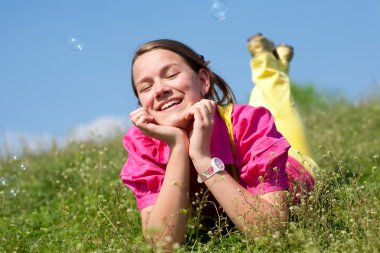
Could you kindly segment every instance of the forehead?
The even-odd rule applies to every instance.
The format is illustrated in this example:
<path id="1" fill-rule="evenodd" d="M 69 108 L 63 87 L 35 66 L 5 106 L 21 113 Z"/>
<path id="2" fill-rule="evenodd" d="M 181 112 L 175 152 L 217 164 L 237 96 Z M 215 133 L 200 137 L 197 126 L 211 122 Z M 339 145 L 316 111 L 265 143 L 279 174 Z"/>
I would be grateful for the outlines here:
<path id="1" fill-rule="evenodd" d="M 163 68 L 164 67 L 168 65 L 175 64 L 180 66 L 184 64 L 186 64 L 185 60 L 179 55 L 171 51 L 163 49 L 156 49 L 151 51 L 150 51 L 141 55 L 137 57 L 133 65 L 133 73 L 134 75 L 145 72 Z"/>

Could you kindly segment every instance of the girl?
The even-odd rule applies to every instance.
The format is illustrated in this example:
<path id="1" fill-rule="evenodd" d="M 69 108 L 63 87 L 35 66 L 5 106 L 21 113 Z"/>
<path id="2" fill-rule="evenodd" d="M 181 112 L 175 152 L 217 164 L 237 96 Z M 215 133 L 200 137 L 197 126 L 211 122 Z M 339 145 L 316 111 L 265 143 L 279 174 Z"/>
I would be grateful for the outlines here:
<path id="1" fill-rule="evenodd" d="M 185 45 L 177 41 L 163 39 L 149 42 L 143 45 L 137 50 L 132 62 L 132 87 L 141 107 L 129 114 L 135 126 L 130 128 L 124 138 L 124 145 L 128 152 L 128 158 L 121 172 L 122 181 L 134 192 L 141 217 L 144 236 L 153 245 L 161 241 L 168 250 L 174 242 L 184 243 L 189 211 L 196 195 L 203 189 L 210 193 L 211 201 L 220 206 L 235 225 L 244 233 L 250 236 L 257 236 L 263 223 L 266 229 L 278 229 L 287 219 L 288 209 L 285 200 L 285 193 L 288 188 L 288 177 L 285 171 L 287 164 L 299 167 L 293 160 L 288 160 L 289 144 L 276 129 L 273 118 L 268 110 L 262 107 L 253 107 L 248 105 L 218 106 L 231 104 L 235 101 L 233 93 L 227 83 L 219 76 L 210 70 L 204 58 Z M 205 215 L 215 215 L 215 211 L 205 209 Z"/>

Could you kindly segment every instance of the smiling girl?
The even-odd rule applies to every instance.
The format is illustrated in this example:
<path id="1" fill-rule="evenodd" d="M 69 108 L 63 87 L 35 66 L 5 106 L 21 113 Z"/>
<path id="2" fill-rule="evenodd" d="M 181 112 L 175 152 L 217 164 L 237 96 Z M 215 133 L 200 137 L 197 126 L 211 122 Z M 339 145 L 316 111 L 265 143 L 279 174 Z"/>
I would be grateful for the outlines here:
<path id="1" fill-rule="evenodd" d="M 185 45 L 177 41 L 164 39 L 149 42 L 138 48 L 132 62 L 132 87 L 141 107 L 129 114 L 134 126 L 129 129 L 124 138 L 124 145 L 128 152 L 128 158 L 121 172 L 122 181 L 134 192 L 141 217 L 144 236 L 153 246 L 158 242 L 164 242 L 167 249 L 174 243 L 184 243 L 188 218 L 194 198 L 202 189 L 209 193 L 211 201 L 222 208 L 232 222 L 244 233 L 249 236 L 256 236 L 260 233 L 254 228 L 263 224 L 269 229 L 278 229 L 288 218 L 288 209 L 285 199 L 285 193 L 288 188 L 288 177 L 285 171 L 288 161 L 289 142 L 276 130 L 273 117 L 266 108 L 235 104 L 234 95 L 226 82 L 211 70 L 204 58 Z M 213 216 L 217 215 L 215 210 L 205 208 L 204 215 Z"/>

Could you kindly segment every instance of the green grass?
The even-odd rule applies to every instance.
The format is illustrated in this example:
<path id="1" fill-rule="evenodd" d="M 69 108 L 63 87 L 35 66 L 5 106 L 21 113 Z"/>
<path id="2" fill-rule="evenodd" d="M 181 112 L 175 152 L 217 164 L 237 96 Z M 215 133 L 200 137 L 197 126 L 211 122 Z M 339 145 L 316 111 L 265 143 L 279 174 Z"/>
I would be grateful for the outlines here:
<path id="1" fill-rule="evenodd" d="M 176 252 L 380 252 L 380 242 L 378 236 L 380 232 L 380 116 L 380 100 L 378 95 L 354 105 L 341 98 L 324 97 L 312 87 L 295 85 L 294 93 L 307 127 L 315 157 L 321 168 L 317 175 L 317 185 L 314 193 L 300 205 L 291 207 L 290 221 L 282 237 L 278 232 L 252 240 L 245 237 L 233 228 L 226 233 L 220 233 L 220 227 L 211 228 L 202 236 L 208 240 L 201 240 L 194 230 L 196 226 L 190 222 L 187 245 L 177 248 Z M 151 252 L 151 248 L 145 244 L 141 233 L 139 216 L 133 195 L 120 181 L 119 172 L 127 156 L 122 146 L 121 137 L 102 143 L 73 143 L 63 150 L 54 148 L 42 154 L 34 155 L 27 152 L 16 159 L 11 157 L 3 158 L 0 163 L 0 252 Z"/>

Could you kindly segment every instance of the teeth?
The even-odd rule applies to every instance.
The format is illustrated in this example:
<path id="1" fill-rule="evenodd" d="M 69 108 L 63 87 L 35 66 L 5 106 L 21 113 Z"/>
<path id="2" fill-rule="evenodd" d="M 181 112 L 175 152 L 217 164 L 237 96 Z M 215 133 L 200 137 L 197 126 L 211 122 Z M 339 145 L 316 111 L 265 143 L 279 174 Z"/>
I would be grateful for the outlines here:
<path id="1" fill-rule="evenodd" d="M 166 109 L 174 104 L 180 103 L 180 100 L 174 100 L 170 101 L 166 103 L 159 109 L 164 110 Z"/>

